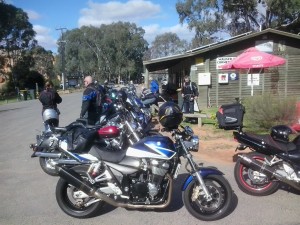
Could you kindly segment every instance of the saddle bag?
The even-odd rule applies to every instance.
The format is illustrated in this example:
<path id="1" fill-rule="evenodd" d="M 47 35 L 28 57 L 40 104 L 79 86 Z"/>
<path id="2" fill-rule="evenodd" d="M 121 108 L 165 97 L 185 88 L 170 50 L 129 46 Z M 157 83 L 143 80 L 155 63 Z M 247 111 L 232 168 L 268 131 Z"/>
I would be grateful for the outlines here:
<path id="1" fill-rule="evenodd" d="M 229 130 L 233 130 L 239 128 L 241 128 L 243 125 L 243 119 L 245 111 L 245 109 L 243 105 L 239 103 L 234 103 L 232 104 L 228 104 L 222 105 L 220 106 L 218 112 L 216 113 L 217 121 L 218 119 L 219 128 Z"/>

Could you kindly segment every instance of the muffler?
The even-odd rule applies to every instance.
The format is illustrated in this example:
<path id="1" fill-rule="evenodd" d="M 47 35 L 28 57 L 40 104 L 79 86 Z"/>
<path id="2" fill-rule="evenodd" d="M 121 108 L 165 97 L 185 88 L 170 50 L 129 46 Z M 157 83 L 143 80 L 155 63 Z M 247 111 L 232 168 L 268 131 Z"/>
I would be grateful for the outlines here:
<path id="1" fill-rule="evenodd" d="M 34 152 L 33 157 L 37 157 L 52 158 L 60 158 L 61 154 L 62 153 L 55 153 L 39 152 Z"/>
<path id="2" fill-rule="evenodd" d="M 169 174 L 168 176 L 170 188 L 169 186 L 168 200 L 163 204 L 159 205 L 136 205 L 118 202 L 113 199 L 112 199 L 105 194 L 100 192 L 89 183 L 88 182 L 83 180 L 81 176 L 76 172 L 73 170 L 61 167 L 56 165 L 56 169 L 58 173 L 59 176 L 78 189 L 82 191 L 88 195 L 102 200 L 111 205 L 115 207 L 132 208 L 138 209 L 143 208 L 151 209 L 152 208 L 164 208 L 168 206 L 170 204 L 173 185 L 172 184 L 172 179 Z"/>
<path id="3" fill-rule="evenodd" d="M 245 165 L 256 171 L 260 171 L 258 172 L 263 173 L 266 175 L 270 177 L 275 176 L 276 172 L 273 168 L 256 160 L 254 160 L 246 155 L 240 154 L 237 156 L 241 158 L 241 162 Z"/>
<path id="4" fill-rule="evenodd" d="M 265 164 L 251 158 L 245 155 L 241 155 L 243 154 L 237 156 L 241 158 L 241 162 L 250 168 L 261 173 L 263 173 L 269 177 L 271 177 L 273 176 L 280 181 L 289 185 L 293 187 L 298 190 L 300 190 L 300 187 L 298 183 L 293 180 L 288 179 L 287 177 L 275 171 L 277 170 Z"/>

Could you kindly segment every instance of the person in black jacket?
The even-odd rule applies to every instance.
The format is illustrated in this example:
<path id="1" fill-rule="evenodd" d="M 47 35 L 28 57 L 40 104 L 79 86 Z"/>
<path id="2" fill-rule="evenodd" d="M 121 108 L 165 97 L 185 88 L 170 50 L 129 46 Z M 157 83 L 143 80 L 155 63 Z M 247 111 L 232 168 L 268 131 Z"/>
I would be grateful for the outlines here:
<path id="1" fill-rule="evenodd" d="M 84 118 L 88 120 L 88 124 L 90 125 L 94 125 L 97 122 L 98 118 L 98 111 L 96 103 L 97 94 L 97 90 L 94 84 L 93 85 L 93 80 L 91 76 L 86 76 L 84 79 L 84 84 L 86 88 L 83 93 L 81 110 L 80 114 L 80 118 Z"/>
<path id="2" fill-rule="evenodd" d="M 198 91 L 197 85 L 193 82 L 191 82 L 189 76 L 185 76 L 184 79 L 184 83 L 182 89 L 183 105 L 185 113 L 194 113 L 194 100 L 197 99 L 199 94 Z"/>
<path id="3" fill-rule="evenodd" d="M 42 109 L 42 114 L 47 109 L 54 109 L 56 110 L 59 115 L 60 113 L 57 107 L 57 104 L 59 104 L 62 102 L 62 98 L 60 96 L 57 92 L 57 91 L 53 89 L 53 85 L 52 81 L 47 81 L 45 84 L 45 89 L 41 92 L 39 96 L 39 100 L 42 104 L 43 108 Z"/>

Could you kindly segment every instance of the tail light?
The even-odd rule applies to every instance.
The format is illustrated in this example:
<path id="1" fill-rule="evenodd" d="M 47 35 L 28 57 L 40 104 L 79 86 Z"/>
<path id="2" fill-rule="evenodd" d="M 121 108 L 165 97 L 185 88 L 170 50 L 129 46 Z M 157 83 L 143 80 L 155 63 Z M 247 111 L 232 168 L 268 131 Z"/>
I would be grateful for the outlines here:
<path id="1" fill-rule="evenodd" d="M 223 113 L 223 108 L 221 107 L 219 107 L 218 112 L 222 114 L 223 115 L 224 111 Z"/>

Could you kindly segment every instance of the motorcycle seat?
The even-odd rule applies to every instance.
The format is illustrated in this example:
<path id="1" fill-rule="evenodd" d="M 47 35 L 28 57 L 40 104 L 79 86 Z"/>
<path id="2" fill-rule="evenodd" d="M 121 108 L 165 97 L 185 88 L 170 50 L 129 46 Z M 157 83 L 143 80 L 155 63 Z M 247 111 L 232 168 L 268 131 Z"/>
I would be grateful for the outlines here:
<path id="1" fill-rule="evenodd" d="M 102 160 L 114 163 L 119 163 L 125 157 L 126 153 L 126 151 L 121 151 L 123 150 L 117 151 L 110 151 L 104 147 L 103 147 L 99 145 L 93 145 L 90 150 L 89 153 L 90 154 L 98 158 L 98 159 L 102 159 Z"/>
<path id="2" fill-rule="evenodd" d="M 297 145 L 293 142 L 284 142 L 276 140 L 273 139 L 270 134 L 262 135 L 255 134 L 249 133 L 245 133 L 246 136 L 248 140 L 252 141 L 250 142 L 255 142 L 260 144 L 261 145 L 265 146 L 266 149 L 272 149 L 272 151 L 276 150 L 276 152 L 288 152 L 297 150 Z"/>

